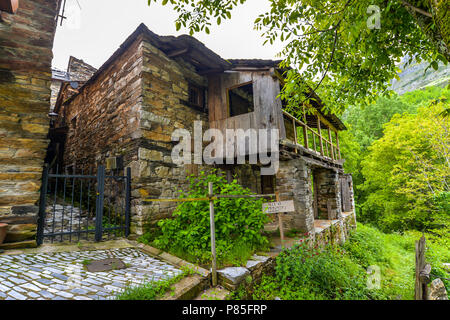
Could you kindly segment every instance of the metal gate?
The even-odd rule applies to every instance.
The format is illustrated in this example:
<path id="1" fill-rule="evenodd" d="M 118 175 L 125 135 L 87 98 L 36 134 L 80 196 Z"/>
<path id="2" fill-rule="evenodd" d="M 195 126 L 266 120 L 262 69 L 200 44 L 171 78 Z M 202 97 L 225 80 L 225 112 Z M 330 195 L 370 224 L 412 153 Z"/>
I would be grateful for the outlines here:
<path id="1" fill-rule="evenodd" d="M 37 239 L 38 245 L 47 242 L 68 242 L 84 240 L 97 241 L 108 240 L 112 238 L 129 235 L 130 215 L 130 199 L 131 169 L 127 167 L 125 175 L 114 175 L 111 171 L 108 175 L 104 166 L 98 166 L 96 174 L 91 171 L 87 175 L 82 171 L 78 175 L 74 169 L 65 169 L 63 173 L 59 173 L 57 167 L 54 173 L 50 173 L 47 164 L 44 168 L 40 200 Z"/>

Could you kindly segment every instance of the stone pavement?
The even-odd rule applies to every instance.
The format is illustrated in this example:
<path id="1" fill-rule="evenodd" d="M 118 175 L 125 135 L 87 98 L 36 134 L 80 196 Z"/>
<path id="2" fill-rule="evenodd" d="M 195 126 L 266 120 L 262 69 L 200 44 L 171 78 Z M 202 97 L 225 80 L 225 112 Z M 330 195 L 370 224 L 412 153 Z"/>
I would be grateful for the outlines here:
<path id="1" fill-rule="evenodd" d="M 100 250 L 10 255 L 0 255 L 0 300 L 103 300 L 112 299 L 119 292 L 128 286 L 133 286 L 152 280 L 156 281 L 171 278 L 181 273 L 182 271 L 162 261 L 155 259 L 136 248 L 121 248 Z M 98 260 L 108 258 L 119 258 L 127 265 L 127 269 L 115 270 L 104 272 L 88 272 L 85 268 L 85 264 L 93 260 Z"/>
<path id="2" fill-rule="evenodd" d="M 47 206 L 46 211 L 46 217 L 44 227 L 44 234 L 50 234 L 54 232 L 72 232 L 81 231 L 89 229 L 94 230 L 95 228 L 95 216 L 91 213 L 90 215 L 86 210 L 82 210 L 75 206 L 56 204 Z M 55 241 L 67 241 L 70 239 L 78 239 L 78 234 L 74 234 L 71 236 L 65 235 L 61 238 L 59 235 L 54 238 Z M 88 234 L 82 234 L 80 239 L 86 239 L 88 236 L 92 241 L 95 233 L 90 233 Z M 51 242 L 51 237 L 45 237 L 43 241 L 47 243 Z"/>

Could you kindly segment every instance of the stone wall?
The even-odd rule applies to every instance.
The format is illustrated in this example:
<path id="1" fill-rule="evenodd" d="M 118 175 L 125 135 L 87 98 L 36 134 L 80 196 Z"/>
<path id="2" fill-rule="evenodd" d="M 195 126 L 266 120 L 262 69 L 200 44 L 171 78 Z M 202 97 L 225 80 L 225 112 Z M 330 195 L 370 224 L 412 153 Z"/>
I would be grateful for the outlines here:
<path id="1" fill-rule="evenodd" d="M 100 164 L 105 164 L 106 157 L 122 156 L 126 165 L 137 159 L 138 153 L 137 149 L 138 139 L 141 135 L 139 128 L 140 115 L 142 102 L 142 39 L 137 39 L 125 50 L 94 79 L 83 87 L 78 94 L 73 96 L 64 103 L 58 111 L 59 116 L 58 123 L 62 126 L 69 126 L 64 151 L 64 164 L 86 172 Z"/>
<path id="2" fill-rule="evenodd" d="M 97 69 L 88 64 L 82 60 L 72 56 L 69 58 L 69 62 L 67 71 L 69 75 L 71 81 L 75 81 L 84 82 L 88 81 L 97 70 Z"/>
<path id="3" fill-rule="evenodd" d="M 321 245 L 325 245 L 330 243 L 335 244 L 341 244 L 345 242 L 349 235 L 351 230 L 356 229 L 356 221 L 355 212 L 349 212 L 347 213 L 343 213 L 339 219 L 333 220 L 327 220 L 317 221 L 320 223 L 316 223 L 315 230 L 315 243 Z"/>
<path id="4" fill-rule="evenodd" d="M 294 200 L 295 212 L 283 215 L 284 226 L 285 230 L 293 230 L 293 229 L 304 232 L 311 232 L 314 228 L 313 197 L 311 183 L 311 170 L 304 160 L 300 158 L 290 160 L 280 161 L 280 165 L 278 173 L 276 175 L 276 191 L 278 191 L 280 196 L 280 200 Z"/>
<path id="5" fill-rule="evenodd" d="M 318 214 L 319 219 L 331 220 L 340 218 L 341 212 L 341 200 L 339 180 L 339 174 L 336 170 L 327 169 L 321 168 L 323 169 L 316 169 L 313 171 L 314 177 L 316 180 L 317 189 L 313 192 L 317 192 Z"/>
<path id="6" fill-rule="evenodd" d="M 47 136 L 49 125 L 48 115 L 50 102 L 51 68 L 53 42 L 56 24 L 55 19 L 58 4 L 58 0 L 21 0 L 17 14 L 10 14 L 0 11 L 0 222 L 10 223 L 9 233 L 6 242 L 22 242 L 14 246 L 29 246 L 35 244 L 37 202 L 39 198 L 39 193 L 43 163 L 48 143 Z"/>
<path id="7" fill-rule="evenodd" d="M 188 87 L 190 83 L 202 87 L 207 87 L 207 79 L 195 73 L 195 68 L 180 59 L 170 59 L 161 51 L 155 47 L 141 33 L 131 44 L 123 45 L 120 54 L 116 54 L 80 91 L 80 93 L 70 98 L 63 104 L 58 112 L 60 126 L 67 125 L 69 129 L 65 146 L 64 157 L 65 165 L 85 170 L 106 162 L 107 157 L 123 157 L 125 167 L 131 167 L 132 176 L 131 233 L 139 235 L 143 233 L 146 226 L 154 226 L 156 222 L 171 215 L 177 203 L 147 203 L 142 200 L 150 197 L 177 197 L 179 189 L 185 189 L 187 174 L 199 172 L 199 165 L 178 166 L 172 162 L 171 154 L 174 144 L 171 138 L 173 131 L 177 129 L 187 129 L 192 133 L 195 120 L 203 120 L 203 130 L 208 129 L 207 114 L 189 106 Z"/>
<path id="8" fill-rule="evenodd" d="M 50 107 L 50 111 L 53 111 L 58 97 L 59 92 L 61 88 L 62 82 L 61 80 L 52 79 L 51 84 L 51 94 Z"/>
<path id="9" fill-rule="evenodd" d="M 179 166 L 172 163 L 171 154 L 174 144 L 171 140 L 171 135 L 175 129 L 186 129 L 193 134 L 194 120 L 202 120 L 204 130 L 208 129 L 207 114 L 187 105 L 189 100 L 188 87 L 190 83 L 200 87 L 207 87 L 207 79 L 197 74 L 193 66 L 186 63 L 181 59 L 170 59 L 162 52 L 148 42 L 143 42 L 143 70 L 142 74 L 143 88 L 143 100 L 139 124 L 142 135 L 139 144 L 138 159 L 131 164 L 133 180 L 132 207 L 133 215 L 131 229 L 133 233 L 142 234 L 146 227 L 152 228 L 161 219 L 170 217 L 177 204 L 173 203 L 146 203 L 141 201 L 147 197 L 177 197 L 179 189 L 186 189 L 186 175 L 197 172 L 202 168 L 196 165 Z"/>

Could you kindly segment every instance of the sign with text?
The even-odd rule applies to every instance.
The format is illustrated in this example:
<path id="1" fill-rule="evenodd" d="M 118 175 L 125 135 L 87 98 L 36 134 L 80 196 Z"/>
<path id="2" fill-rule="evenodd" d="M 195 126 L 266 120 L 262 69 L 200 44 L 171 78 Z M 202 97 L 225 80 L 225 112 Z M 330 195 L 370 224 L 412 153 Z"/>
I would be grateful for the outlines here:
<path id="1" fill-rule="evenodd" d="M 295 211 L 293 199 L 288 201 L 273 202 L 265 203 L 264 203 L 262 208 L 264 213 L 268 213 L 269 214 L 274 213 L 293 212 Z"/>

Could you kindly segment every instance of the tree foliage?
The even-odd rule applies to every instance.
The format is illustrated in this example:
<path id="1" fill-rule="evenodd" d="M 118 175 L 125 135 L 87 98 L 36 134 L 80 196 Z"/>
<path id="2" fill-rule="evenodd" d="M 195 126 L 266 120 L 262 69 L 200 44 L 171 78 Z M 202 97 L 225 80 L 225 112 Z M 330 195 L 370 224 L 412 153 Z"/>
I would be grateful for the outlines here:
<path id="1" fill-rule="evenodd" d="M 445 13 L 448 8 L 448 2 L 443 1 L 363 0 L 339 0 L 333 1 L 311 0 L 269 0 L 271 7 L 270 11 L 262 14 L 255 20 L 255 27 L 261 31 L 266 43 L 273 43 L 277 39 L 285 43 L 281 54 L 285 59 L 281 66 L 289 69 L 286 74 L 287 80 L 281 96 L 288 102 L 288 109 L 294 110 L 298 106 L 314 98 L 310 93 L 311 89 L 316 90 L 325 104 L 325 109 L 340 113 L 348 105 L 367 100 L 372 101 L 380 94 L 388 92 L 389 81 L 397 76 L 399 60 L 407 55 L 418 62 L 423 60 L 428 61 L 433 68 L 438 68 L 438 60 L 445 62 L 449 59 L 447 34 L 449 16 Z M 176 21 L 177 30 L 183 26 L 189 29 L 191 35 L 200 31 L 210 32 L 209 28 L 213 22 L 219 24 L 225 19 L 230 19 L 232 10 L 247 0 L 162 0 L 162 4 L 171 4 L 180 16 Z M 159 0 L 148 0 L 150 4 Z"/>
<path id="2" fill-rule="evenodd" d="M 356 206 L 359 217 L 357 218 L 362 221 L 373 220 L 378 216 L 374 211 L 368 210 L 364 210 L 365 215 L 363 215 L 362 207 L 371 191 L 360 187 L 364 184 L 365 178 L 362 173 L 363 169 L 363 160 L 368 157 L 369 152 L 368 148 L 376 141 L 383 137 L 383 131 L 384 125 L 390 121 L 394 115 L 411 114 L 416 114 L 419 107 L 427 107 L 434 101 L 450 101 L 450 89 L 435 87 L 429 87 L 425 89 L 412 91 L 400 96 L 395 95 L 389 98 L 383 97 L 379 97 L 376 101 L 369 106 L 365 104 L 350 106 L 343 115 L 343 119 L 348 129 L 340 134 L 340 143 L 342 155 L 345 160 L 344 164 L 344 168 L 347 173 L 352 173 L 353 177 Z M 389 184 L 388 180 L 385 184 Z"/>
<path id="3" fill-rule="evenodd" d="M 377 221 L 379 225 L 388 230 L 394 230 L 435 228 L 449 225 L 450 213 L 441 204 L 448 202 L 450 170 L 450 142 L 449 119 L 441 116 L 442 111 L 448 106 L 448 101 L 435 101 L 428 106 L 419 108 L 418 114 L 411 114 L 395 115 L 391 121 L 384 126 L 383 137 L 373 143 L 369 148 L 369 153 L 362 162 L 362 171 L 365 181 L 362 189 L 367 195 L 367 199 L 363 205 L 362 215 L 369 219 Z"/>

